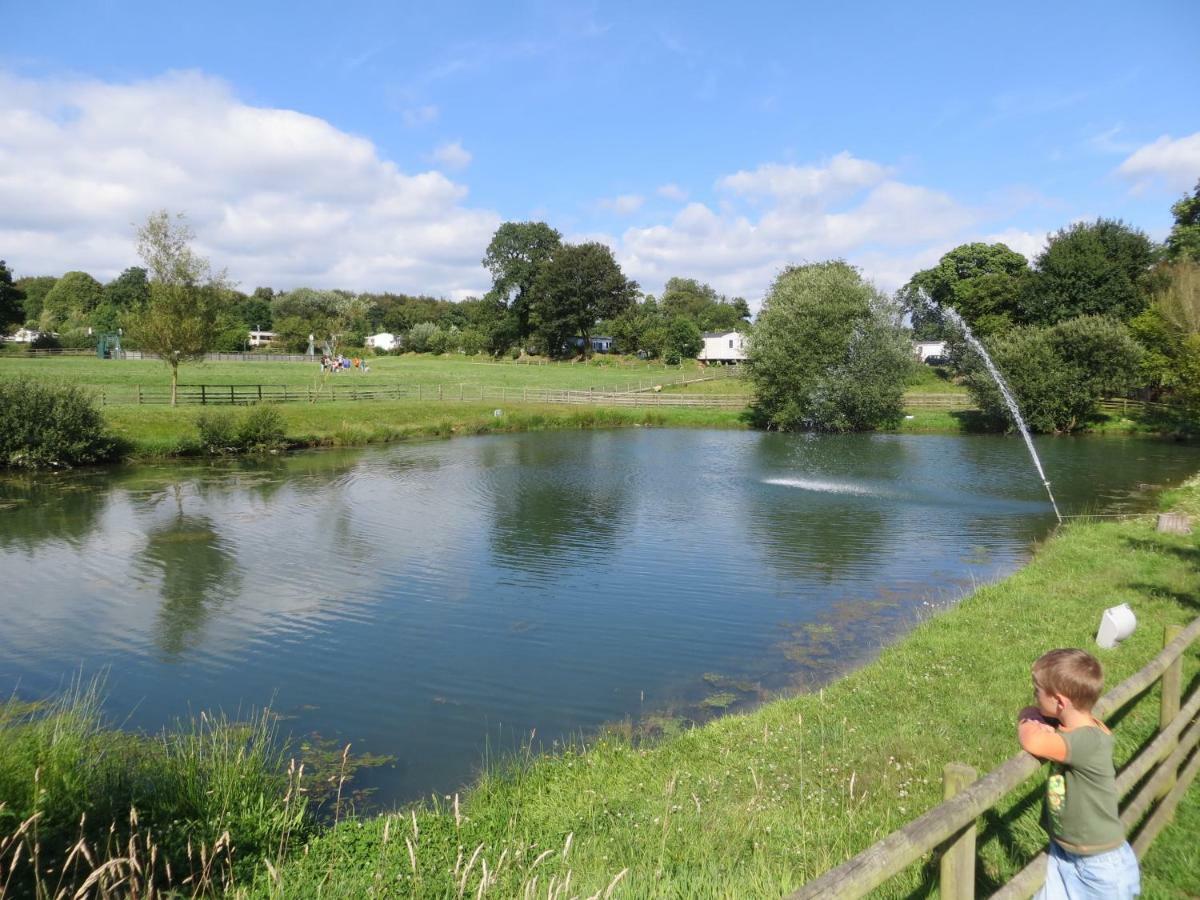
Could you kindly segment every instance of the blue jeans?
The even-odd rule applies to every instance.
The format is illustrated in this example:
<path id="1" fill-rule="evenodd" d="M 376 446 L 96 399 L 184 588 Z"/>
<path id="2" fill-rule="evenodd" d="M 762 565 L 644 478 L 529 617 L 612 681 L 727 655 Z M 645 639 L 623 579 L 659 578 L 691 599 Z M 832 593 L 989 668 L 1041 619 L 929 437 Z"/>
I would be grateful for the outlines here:
<path id="1" fill-rule="evenodd" d="M 1140 871 L 1135 854 L 1127 842 L 1113 850 L 1089 856 L 1078 855 L 1065 850 L 1051 840 L 1049 851 L 1046 882 L 1034 900 L 1127 900 L 1141 894 Z"/>

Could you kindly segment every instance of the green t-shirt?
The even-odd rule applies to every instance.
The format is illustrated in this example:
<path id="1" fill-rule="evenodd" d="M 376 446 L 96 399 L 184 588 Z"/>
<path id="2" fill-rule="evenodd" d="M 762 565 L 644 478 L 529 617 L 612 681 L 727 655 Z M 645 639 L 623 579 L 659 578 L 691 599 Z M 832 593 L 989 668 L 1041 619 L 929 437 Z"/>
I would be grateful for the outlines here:
<path id="1" fill-rule="evenodd" d="M 1118 814 L 1118 799 L 1112 753 L 1114 737 L 1097 726 L 1085 726 L 1068 731 L 1058 730 L 1067 747 L 1067 757 L 1064 763 L 1052 762 L 1046 796 L 1046 826 L 1051 838 L 1068 851 L 1082 855 L 1092 855 L 1116 848 L 1125 841 L 1125 833 Z"/>

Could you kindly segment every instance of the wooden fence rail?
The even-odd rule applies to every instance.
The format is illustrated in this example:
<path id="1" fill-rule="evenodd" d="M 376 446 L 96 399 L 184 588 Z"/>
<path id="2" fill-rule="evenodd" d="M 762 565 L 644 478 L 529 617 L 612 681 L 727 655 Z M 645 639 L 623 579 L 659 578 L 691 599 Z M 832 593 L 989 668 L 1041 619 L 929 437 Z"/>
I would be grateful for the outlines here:
<path id="1" fill-rule="evenodd" d="M 976 781 L 970 767 L 951 762 L 944 773 L 946 801 L 788 896 L 788 900 L 813 900 L 826 897 L 860 898 L 932 851 L 941 850 L 939 895 L 954 900 L 974 897 L 975 820 L 1035 773 L 1043 763 L 1023 751 Z M 1200 685 L 1181 703 L 1183 653 L 1200 637 L 1200 617 L 1185 628 L 1170 625 L 1164 633 L 1164 649 L 1142 669 L 1101 698 L 1094 711 L 1101 719 L 1114 713 L 1162 679 L 1159 733 L 1118 773 L 1117 788 L 1124 801 L 1121 817 L 1128 834 L 1138 827 L 1131 844 L 1140 858 L 1170 818 L 1200 768 Z M 992 896 L 1004 900 L 1028 900 L 1045 881 L 1046 855 L 1043 851 Z"/>

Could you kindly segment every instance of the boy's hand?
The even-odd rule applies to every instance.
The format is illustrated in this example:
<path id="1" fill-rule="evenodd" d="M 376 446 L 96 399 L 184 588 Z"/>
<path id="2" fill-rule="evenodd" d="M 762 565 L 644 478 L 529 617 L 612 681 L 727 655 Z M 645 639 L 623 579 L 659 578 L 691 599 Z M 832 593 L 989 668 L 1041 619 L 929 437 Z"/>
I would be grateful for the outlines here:
<path id="1" fill-rule="evenodd" d="M 1028 707 L 1019 714 L 1018 729 L 1018 740 L 1021 748 L 1039 758 L 1063 762 L 1067 761 L 1067 744 L 1036 707 Z"/>
<path id="2" fill-rule="evenodd" d="M 1018 723 L 1019 727 L 1027 723 L 1040 725 L 1042 730 L 1055 731 L 1054 726 L 1045 717 L 1036 706 L 1028 706 L 1021 710 L 1018 716 Z"/>

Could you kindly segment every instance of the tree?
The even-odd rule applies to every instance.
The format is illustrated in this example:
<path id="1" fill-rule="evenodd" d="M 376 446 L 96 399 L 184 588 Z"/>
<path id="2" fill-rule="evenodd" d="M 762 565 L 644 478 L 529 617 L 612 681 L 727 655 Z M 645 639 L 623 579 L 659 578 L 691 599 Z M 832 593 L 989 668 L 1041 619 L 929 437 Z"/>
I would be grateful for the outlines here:
<path id="1" fill-rule="evenodd" d="M 671 320 L 666 327 L 661 356 L 667 364 L 678 365 L 685 359 L 695 359 L 704 345 L 699 327 L 689 317 L 679 316 Z"/>
<path id="2" fill-rule="evenodd" d="M 72 271 L 64 274 L 44 297 L 40 320 L 42 330 L 52 331 L 64 327 L 78 327 L 87 322 L 91 314 L 103 301 L 103 289 L 100 283 L 88 273 L 80 271 Z"/>
<path id="3" fill-rule="evenodd" d="M 226 287 L 224 273 L 214 274 L 207 260 L 194 252 L 190 245 L 195 236 L 182 214 L 173 218 L 164 210 L 151 215 L 137 233 L 138 252 L 150 273 L 149 297 L 130 317 L 131 338 L 143 349 L 158 354 L 171 370 L 171 404 L 176 405 L 179 364 L 201 358 L 212 347 L 217 335 L 217 321 Z"/>
<path id="4" fill-rule="evenodd" d="M 1035 261 L 1034 272 L 1022 299 L 1023 321 L 1027 324 L 1051 325 L 1064 320 L 1084 315 L 1108 316 L 1125 322 L 1145 310 L 1156 287 L 1151 271 L 1160 250 L 1144 233 L 1118 220 L 1097 219 L 1094 223 L 1079 223 L 1056 233 Z"/>
<path id="5" fill-rule="evenodd" d="M 1018 321 L 1022 286 L 1029 269 L 1025 257 L 1002 244 L 970 243 L 959 246 L 943 255 L 936 266 L 916 273 L 900 291 L 900 298 L 911 315 L 914 335 L 918 339 L 941 339 L 946 332 L 937 309 L 930 309 L 925 300 L 930 300 L 940 308 L 953 308 L 970 326 L 975 334 L 983 336 L 1009 329 Z"/>
<path id="6" fill-rule="evenodd" d="M 593 242 L 560 247 L 540 269 L 530 293 L 530 322 L 550 355 L 557 356 L 569 351 L 574 338 L 580 338 L 582 356 L 590 355 L 590 338 L 597 320 L 616 318 L 633 304 L 638 288 L 636 282 L 626 279 L 608 246 Z"/>
<path id="7" fill-rule="evenodd" d="M 912 365 L 911 348 L 899 321 L 900 311 L 873 285 L 864 281 L 857 270 L 841 260 L 786 268 L 775 280 L 761 310 L 750 346 L 748 366 L 756 397 L 752 413 L 760 427 L 783 430 L 810 429 L 832 431 L 868 430 L 898 422 L 902 415 L 902 398 L 905 382 Z"/>
<path id="8" fill-rule="evenodd" d="M 1130 323 L 1131 331 L 1147 351 L 1142 363 L 1143 380 L 1158 393 L 1168 394 L 1185 406 L 1193 418 L 1200 417 L 1200 263 L 1184 258 L 1166 266 L 1168 283 L 1155 297 L 1151 307 Z"/>
<path id="9" fill-rule="evenodd" d="M 39 321 L 43 307 L 45 297 L 59 280 L 53 276 L 30 276 L 16 280 L 16 286 L 24 293 L 24 319 L 27 324 L 34 325 Z"/>
<path id="10" fill-rule="evenodd" d="M 1200 180 L 1198 180 L 1193 192 L 1184 196 L 1170 208 L 1174 218 L 1174 224 L 1166 241 L 1166 255 L 1171 260 L 1188 259 L 1200 262 Z"/>
<path id="11" fill-rule="evenodd" d="M 1111 318 L 1086 316 L 1063 321 L 1051 326 L 1021 326 L 992 340 L 988 349 L 1020 405 L 1023 418 L 1032 431 L 1059 433 L 1074 431 L 1095 416 L 1098 402 L 1103 396 L 1124 391 L 1136 382 L 1143 351 L 1123 324 Z M 986 418 L 996 424 L 1015 427 L 1002 396 L 978 355 L 971 351 L 963 353 L 962 364 L 968 389 Z"/>
<path id="12" fill-rule="evenodd" d="M 498 228 L 488 246 L 482 263 L 493 275 L 493 287 L 488 297 L 511 310 L 516 322 L 516 331 L 522 340 L 531 333 L 530 312 L 530 295 L 541 268 L 562 245 L 561 234 L 544 222 L 506 222 Z"/>
<path id="13" fill-rule="evenodd" d="M 6 335 L 24 320 L 24 312 L 23 303 L 25 296 L 18 286 L 14 284 L 11 272 L 8 268 L 4 260 L 0 260 L 0 335 Z"/>

